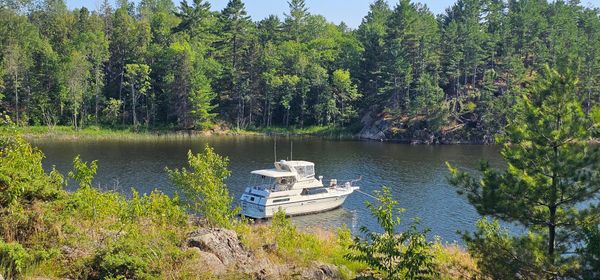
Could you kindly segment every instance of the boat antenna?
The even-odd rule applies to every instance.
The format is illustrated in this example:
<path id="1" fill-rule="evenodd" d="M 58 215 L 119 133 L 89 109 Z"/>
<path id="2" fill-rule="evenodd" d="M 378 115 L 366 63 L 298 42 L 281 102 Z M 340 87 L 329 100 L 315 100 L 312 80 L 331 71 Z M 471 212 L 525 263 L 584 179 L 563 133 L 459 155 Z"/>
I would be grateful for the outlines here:
<path id="1" fill-rule="evenodd" d="M 275 135 L 274 140 L 274 157 L 275 161 L 273 162 L 277 162 L 277 149 L 276 145 L 277 141 L 277 137 Z"/>
<path id="2" fill-rule="evenodd" d="M 293 161 L 293 140 L 290 140 L 290 146 L 291 144 L 290 151 L 290 161 Z"/>

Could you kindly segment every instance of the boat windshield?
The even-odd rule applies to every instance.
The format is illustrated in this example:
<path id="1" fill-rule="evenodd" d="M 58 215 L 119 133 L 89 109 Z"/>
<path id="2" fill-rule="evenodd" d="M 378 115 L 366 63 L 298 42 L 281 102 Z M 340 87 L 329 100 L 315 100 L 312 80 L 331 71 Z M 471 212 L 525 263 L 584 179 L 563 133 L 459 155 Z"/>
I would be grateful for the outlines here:
<path id="1" fill-rule="evenodd" d="M 314 177 L 315 175 L 314 165 L 307 165 L 305 166 L 296 166 L 295 169 L 297 173 L 299 178 L 305 179 Z"/>
<path id="2" fill-rule="evenodd" d="M 290 190 L 295 182 L 295 177 L 284 177 L 276 178 L 259 175 L 253 174 L 251 177 L 249 185 L 255 188 L 267 190 L 274 192 L 281 191 Z"/>

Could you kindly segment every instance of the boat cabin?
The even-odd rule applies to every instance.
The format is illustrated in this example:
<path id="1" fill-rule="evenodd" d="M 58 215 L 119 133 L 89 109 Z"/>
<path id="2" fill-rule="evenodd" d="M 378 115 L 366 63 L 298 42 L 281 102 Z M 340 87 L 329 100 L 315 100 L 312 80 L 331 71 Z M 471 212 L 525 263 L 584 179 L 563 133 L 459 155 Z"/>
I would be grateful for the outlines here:
<path id="1" fill-rule="evenodd" d="M 296 183 L 307 183 L 311 181 L 316 181 L 314 163 L 306 161 L 287 161 L 283 160 L 275 163 L 275 169 L 271 169 L 255 170 L 250 173 L 254 175 L 250 182 L 252 186 L 274 192 L 285 191 L 293 189 Z"/>

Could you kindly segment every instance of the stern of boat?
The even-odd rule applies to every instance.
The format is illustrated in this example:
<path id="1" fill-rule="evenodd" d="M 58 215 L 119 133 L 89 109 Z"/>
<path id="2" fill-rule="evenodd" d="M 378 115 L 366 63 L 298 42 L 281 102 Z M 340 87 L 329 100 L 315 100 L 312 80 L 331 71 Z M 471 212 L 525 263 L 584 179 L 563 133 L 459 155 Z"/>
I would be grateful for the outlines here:
<path id="1" fill-rule="evenodd" d="M 251 218 L 256 219 L 263 219 L 267 218 L 265 211 L 265 191 L 257 188 L 248 187 L 245 191 L 240 198 L 240 206 L 241 208 L 240 215 Z"/>

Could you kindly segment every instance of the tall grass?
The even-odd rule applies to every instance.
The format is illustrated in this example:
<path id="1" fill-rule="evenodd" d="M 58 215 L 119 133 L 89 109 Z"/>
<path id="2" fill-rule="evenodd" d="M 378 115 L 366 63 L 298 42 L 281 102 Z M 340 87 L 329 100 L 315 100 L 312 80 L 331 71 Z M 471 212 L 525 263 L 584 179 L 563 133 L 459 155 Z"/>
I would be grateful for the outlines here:
<path id="1" fill-rule="evenodd" d="M 294 136 L 315 136 L 333 139 L 354 139 L 357 131 L 355 127 L 325 126 L 314 125 L 316 126 L 298 127 L 273 127 L 251 128 L 240 130 L 233 130 L 235 134 L 249 135 L 247 134 L 254 135 L 258 134 L 271 135 Z"/>
<path id="2" fill-rule="evenodd" d="M 356 130 L 334 126 L 312 126 L 299 128 L 293 127 L 288 128 L 280 127 L 237 129 L 228 130 L 224 129 L 200 131 L 190 130 L 177 130 L 171 127 L 162 127 L 149 129 L 143 127 L 135 128 L 130 126 L 112 127 L 87 126 L 78 130 L 70 126 L 21 126 L 19 127 L 0 127 L 0 135 L 13 135 L 18 134 L 23 136 L 28 139 L 62 139 L 66 140 L 87 139 L 98 140 L 109 139 L 144 140 L 161 138 L 174 139 L 194 137 L 205 137 L 211 135 L 237 135 L 241 136 L 256 135 L 308 136 L 313 136 L 331 139 L 355 139 Z"/>

